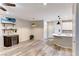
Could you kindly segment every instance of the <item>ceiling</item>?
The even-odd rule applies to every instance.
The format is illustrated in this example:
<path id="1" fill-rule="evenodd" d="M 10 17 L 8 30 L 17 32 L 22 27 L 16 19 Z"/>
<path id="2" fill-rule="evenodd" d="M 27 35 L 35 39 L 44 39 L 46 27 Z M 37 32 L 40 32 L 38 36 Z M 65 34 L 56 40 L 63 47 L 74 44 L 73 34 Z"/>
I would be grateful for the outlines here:
<path id="1" fill-rule="evenodd" d="M 16 7 L 5 7 L 8 11 L 8 13 L 6 15 L 19 18 L 26 20 L 31 20 L 29 21 L 38 20 L 56 20 L 57 18 L 57 16 L 59 16 L 63 19 L 71 19 L 72 17 L 72 4 L 70 3 L 49 3 L 46 5 L 45 5 L 41 3 L 16 3 Z"/>

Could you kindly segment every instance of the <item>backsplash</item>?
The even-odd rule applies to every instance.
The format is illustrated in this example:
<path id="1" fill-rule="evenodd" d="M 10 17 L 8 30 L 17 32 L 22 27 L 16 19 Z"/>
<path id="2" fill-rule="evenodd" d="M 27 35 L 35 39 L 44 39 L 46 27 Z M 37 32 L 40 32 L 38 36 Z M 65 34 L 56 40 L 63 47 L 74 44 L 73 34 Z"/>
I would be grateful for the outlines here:
<path id="1" fill-rule="evenodd" d="M 72 33 L 72 30 L 62 30 L 62 33 Z"/>

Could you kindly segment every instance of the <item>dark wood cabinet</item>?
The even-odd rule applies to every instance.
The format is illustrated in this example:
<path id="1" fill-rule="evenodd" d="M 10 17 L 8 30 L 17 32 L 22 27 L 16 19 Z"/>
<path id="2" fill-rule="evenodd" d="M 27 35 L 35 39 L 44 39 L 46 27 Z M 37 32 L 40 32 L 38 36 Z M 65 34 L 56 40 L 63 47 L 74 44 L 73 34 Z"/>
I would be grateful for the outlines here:
<path id="1" fill-rule="evenodd" d="M 6 47 L 10 47 L 11 46 L 19 43 L 19 35 L 14 35 L 10 36 L 4 36 L 4 46 Z"/>

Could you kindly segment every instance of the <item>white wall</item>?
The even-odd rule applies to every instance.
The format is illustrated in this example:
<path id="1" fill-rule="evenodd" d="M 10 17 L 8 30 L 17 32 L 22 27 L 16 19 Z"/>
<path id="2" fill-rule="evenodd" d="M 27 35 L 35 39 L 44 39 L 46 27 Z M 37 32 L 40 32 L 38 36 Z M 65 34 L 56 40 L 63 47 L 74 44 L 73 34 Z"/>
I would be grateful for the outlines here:
<path id="1" fill-rule="evenodd" d="M 32 30 L 32 31 L 35 37 L 35 40 L 43 40 L 43 28 L 35 28 L 33 29 Z"/>
<path id="2" fill-rule="evenodd" d="M 29 40 L 29 36 L 31 33 L 31 22 L 27 21 L 22 19 L 16 18 L 17 21 L 16 22 L 17 33 L 19 34 L 19 41 L 21 42 L 27 40 Z"/>
<path id="3" fill-rule="evenodd" d="M 50 21 L 52 22 L 47 22 L 47 32 L 48 38 L 52 38 L 52 36 L 53 38 L 52 33 L 54 33 L 54 29 L 55 27 L 54 26 L 54 22 Z"/>
<path id="4" fill-rule="evenodd" d="M 42 38 L 46 41 L 47 41 L 47 37 L 48 39 L 47 34 L 47 22 L 48 21 L 44 20 L 44 31 L 43 29 L 44 33 L 43 34 L 44 38 Z"/>
<path id="5" fill-rule="evenodd" d="M 0 47 L 3 47 L 3 44 L 5 44 L 3 42 L 2 30 L 0 30 Z M 0 27 L 2 27 L 2 24 L 0 24 Z M 1 28 L 0 29 L 1 29 Z"/>
<path id="6" fill-rule="evenodd" d="M 75 55 L 79 56 L 79 4 L 78 2 L 75 6 L 74 4 L 74 13 L 73 11 L 74 14 L 73 15 L 74 19 L 75 23 L 74 21 L 75 27 L 74 26 L 75 30 L 74 28 L 75 33 L 74 31 L 75 37 L 73 40 L 73 42 L 74 46 L 73 46 L 75 51 Z"/>
<path id="7" fill-rule="evenodd" d="M 62 27 L 63 30 L 72 30 L 72 22 L 63 22 Z"/>
<path id="8" fill-rule="evenodd" d="M 35 40 L 43 40 L 43 21 L 37 21 L 35 22 L 36 26 L 37 27 L 32 28 L 32 34 L 34 34 L 35 38 Z"/>
<path id="9" fill-rule="evenodd" d="M 0 42 L 0 47 L 3 47 L 3 43 L 4 44 L 2 35 L 2 33 L 3 35 L 2 30 L 0 30 Z M 0 9 L 0 17 L 4 17 L 2 16 L 6 13 Z M 2 26 L 2 24 L 0 24 L 0 29 L 1 29 Z"/>

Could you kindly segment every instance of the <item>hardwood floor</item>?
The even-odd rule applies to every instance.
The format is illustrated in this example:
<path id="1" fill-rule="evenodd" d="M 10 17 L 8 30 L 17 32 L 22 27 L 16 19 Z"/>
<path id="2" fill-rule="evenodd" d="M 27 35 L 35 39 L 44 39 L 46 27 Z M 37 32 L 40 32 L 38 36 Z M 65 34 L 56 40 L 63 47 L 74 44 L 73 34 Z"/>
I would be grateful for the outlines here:
<path id="1" fill-rule="evenodd" d="M 58 48 L 60 47 L 56 48 L 58 47 L 55 45 L 50 46 L 48 45 L 44 42 L 40 40 L 36 40 L 32 41 L 29 40 L 22 42 L 17 45 L 11 46 L 13 47 L 8 47 L 0 48 L 0 55 L 3 56 L 71 56 L 72 55 L 72 51 L 68 49 L 60 48 L 62 47 Z"/>

